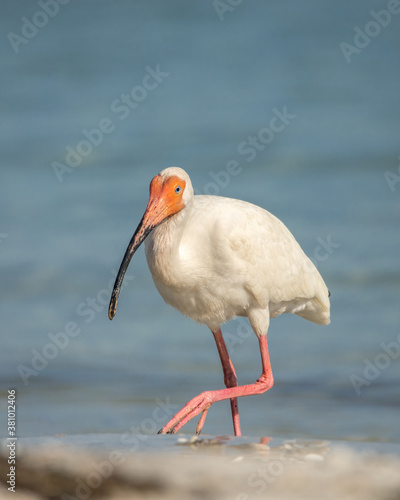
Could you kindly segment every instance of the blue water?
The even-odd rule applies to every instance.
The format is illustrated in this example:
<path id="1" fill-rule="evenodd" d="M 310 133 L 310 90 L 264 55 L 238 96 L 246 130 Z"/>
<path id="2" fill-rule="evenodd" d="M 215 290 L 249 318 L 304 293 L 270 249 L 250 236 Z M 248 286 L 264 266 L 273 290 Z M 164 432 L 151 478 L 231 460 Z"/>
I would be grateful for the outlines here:
<path id="1" fill-rule="evenodd" d="M 99 432 L 155 432 L 178 407 L 203 390 L 224 386 L 217 353 L 211 333 L 165 305 L 153 284 L 142 249 L 133 258 L 114 322 L 107 320 L 108 286 L 147 204 L 149 180 L 162 169 L 175 164 L 187 170 L 197 191 L 245 199 L 266 208 L 283 220 L 319 268 L 332 293 L 332 324 L 323 328 L 291 315 L 272 321 L 268 338 L 276 386 L 263 396 L 245 398 L 239 401 L 243 434 L 287 437 L 399 441 L 400 309 L 400 177 L 400 90 L 400 15 L 392 14 L 390 22 L 347 62 L 339 43 L 353 43 L 356 25 L 362 30 L 374 19 L 369 11 L 387 9 L 387 2 L 340 0 L 319 5 L 311 1 L 244 2 L 219 17 L 212 1 L 69 2 L 46 21 L 38 2 L 3 0 L 0 21 L 1 80 L 0 163 L 0 264 L 1 268 L 0 431 L 6 435 L 6 390 L 17 388 L 17 423 L 19 436 Z M 240 383 L 255 382 L 261 370 L 256 339 L 243 320 L 229 323 L 223 328 Z M 232 433 L 228 402 L 220 402 L 210 410 L 204 430 L 213 434 Z M 285 112 L 290 116 L 280 131 L 267 136 L 272 117 Z M 60 172 L 68 147 L 84 152 L 67 171 Z M 249 152 L 249 137 L 259 135 L 269 140 Z M 46 25 L 31 32 L 22 18 Z M 135 98 L 128 106 L 121 101 L 133 90 Z M 84 129 L 96 144 L 87 146 Z M 190 422 L 184 431 L 193 433 L 196 422 Z M 235 175 L 226 173 L 233 164 Z"/>

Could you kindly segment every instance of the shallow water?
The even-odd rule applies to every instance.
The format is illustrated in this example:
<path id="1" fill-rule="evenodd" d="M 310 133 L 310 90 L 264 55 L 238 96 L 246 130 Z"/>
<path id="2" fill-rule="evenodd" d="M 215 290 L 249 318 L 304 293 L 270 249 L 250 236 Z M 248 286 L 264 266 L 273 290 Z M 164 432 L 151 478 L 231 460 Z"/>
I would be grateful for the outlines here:
<path id="1" fill-rule="evenodd" d="M 211 334 L 164 304 L 153 284 L 141 249 L 133 260 L 113 323 L 106 317 L 110 283 L 147 202 L 149 181 L 157 172 L 172 164 L 188 170 L 197 191 L 245 199 L 266 208 L 282 219 L 317 265 L 332 293 L 332 325 L 323 328 L 295 317 L 281 317 L 271 322 L 269 341 L 275 386 L 268 394 L 239 401 L 244 435 L 398 442 L 400 324 L 399 299 L 400 271 L 400 182 L 396 184 L 399 162 L 399 15 L 348 63 L 338 44 L 353 41 L 355 25 L 364 28 L 376 6 L 373 1 L 344 2 L 318 9 L 313 2 L 242 3 L 221 22 L 211 2 L 142 2 L 113 4 L 100 0 L 95 3 L 67 4 L 15 54 L 7 35 L 22 32 L 23 16 L 31 21 L 40 7 L 32 2 L 4 2 L 0 24 L 1 35 L 2 79 L 0 214 L 1 295 L 0 407 L 5 410 L 7 389 L 17 388 L 17 423 L 19 436 L 51 435 L 55 433 L 128 432 L 154 433 L 186 401 L 203 390 L 222 387 L 221 367 Z M 244 321 L 231 322 L 223 328 L 240 383 L 254 382 L 261 372 L 256 340 Z M 57 177 L 52 164 L 66 162 L 67 145 L 74 149 L 106 118 L 113 132 L 90 136 L 99 142 L 79 165 Z M 294 117 L 261 151 L 243 154 L 246 143 L 284 109 Z M 159 66 L 161 82 L 124 117 L 119 100 Z M 204 431 L 213 434 L 230 434 L 229 403 L 223 402 L 210 409 Z M 238 175 L 227 175 L 227 163 L 236 160 Z M 7 419 L 1 418 L 0 428 L 4 436 Z M 184 431 L 193 433 L 196 423 L 189 423 Z M 56 335 L 68 328 L 75 336 Z"/>

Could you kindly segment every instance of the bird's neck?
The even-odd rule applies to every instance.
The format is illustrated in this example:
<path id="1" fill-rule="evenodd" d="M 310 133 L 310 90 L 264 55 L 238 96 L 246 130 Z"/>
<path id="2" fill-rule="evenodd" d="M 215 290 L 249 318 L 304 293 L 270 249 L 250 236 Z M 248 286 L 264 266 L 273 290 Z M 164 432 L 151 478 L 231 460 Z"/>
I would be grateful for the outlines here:
<path id="1" fill-rule="evenodd" d="M 165 283 L 167 281 L 174 280 L 174 275 L 179 274 L 180 262 L 179 248 L 192 207 L 189 205 L 169 218 L 153 230 L 148 240 L 146 247 L 146 255 L 149 267 L 153 275 Z"/>
<path id="2" fill-rule="evenodd" d="M 191 204 L 172 216 L 154 230 L 154 234 L 153 239 L 162 244 L 163 249 L 171 252 L 171 256 L 175 252 L 179 250 L 179 244 L 182 238 L 191 210 Z"/>

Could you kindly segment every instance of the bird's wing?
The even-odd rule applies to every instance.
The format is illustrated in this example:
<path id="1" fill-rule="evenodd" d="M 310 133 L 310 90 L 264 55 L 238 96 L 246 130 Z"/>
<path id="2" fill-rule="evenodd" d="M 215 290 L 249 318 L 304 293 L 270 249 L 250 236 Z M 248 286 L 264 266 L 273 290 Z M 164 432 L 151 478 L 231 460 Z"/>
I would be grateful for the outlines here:
<path id="1" fill-rule="evenodd" d="M 259 207 L 246 202 L 227 199 L 226 208 L 221 204 L 215 230 L 216 238 L 216 249 L 220 252 L 219 259 L 234 264 L 237 273 L 241 273 L 246 287 L 262 307 L 266 307 L 270 302 L 274 303 L 293 302 L 305 299 L 313 301 L 312 305 L 317 311 L 322 310 L 329 312 L 328 290 L 318 271 L 312 262 L 305 254 L 291 233 L 282 222 L 270 213 Z M 310 311 L 312 317 L 307 317 L 313 321 L 317 319 Z M 307 310 L 302 316 L 307 316 Z"/>

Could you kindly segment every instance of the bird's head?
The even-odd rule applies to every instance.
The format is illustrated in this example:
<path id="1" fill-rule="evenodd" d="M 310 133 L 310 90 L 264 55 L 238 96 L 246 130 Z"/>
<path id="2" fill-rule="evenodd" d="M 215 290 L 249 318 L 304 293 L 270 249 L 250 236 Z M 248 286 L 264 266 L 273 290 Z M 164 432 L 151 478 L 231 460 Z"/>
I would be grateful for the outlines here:
<path id="1" fill-rule="evenodd" d="M 147 207 L 143 217 L 145 225 L 152 228 L 155 227 L 168 218 L 182 210 L 185 206 L 187 201 L 186 192 L 186 180 L 181 176 L 166 173 L 163 171 L 152 179 L 150 186 L 150 195 Z"/>
<path id="2" fill-rule="evenodd" d="M 189 176 L 184 170 L 176 167 L 172 167 L 164 170 L 153 178 L 150 184 L 150 194 L 149 201 L 144 214 L 128 246 L 121 264 L 114 286 L 110 302 L 108 314 L 110 321 L 115 316 L 119 294 L 124 276 L 131 260 L 136 250 L 150 233 L 153 229 L 169 218 L 181 211 L 191 200 L 193 196 L 193 190 Z"/>

